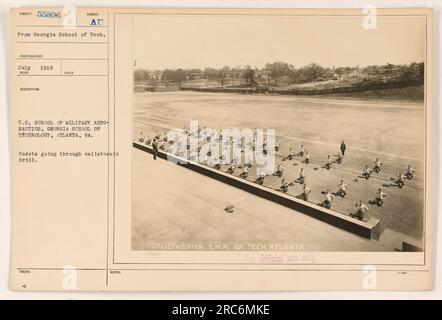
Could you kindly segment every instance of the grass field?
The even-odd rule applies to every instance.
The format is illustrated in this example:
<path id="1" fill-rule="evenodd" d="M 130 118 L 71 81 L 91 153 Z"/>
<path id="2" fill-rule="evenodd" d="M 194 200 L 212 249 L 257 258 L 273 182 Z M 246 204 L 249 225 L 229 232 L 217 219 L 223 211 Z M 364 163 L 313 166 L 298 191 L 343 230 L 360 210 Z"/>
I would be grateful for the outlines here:
<path id="1" fill-rule="evenodd" d="M 342 178 L 349 187 L 347 198 L 336 197 L 331 208 L 345 214 L 353 213 L 356 200 L 368 201 L 374 199 L 376 190 L 380 187 L 388 194 L 383 206 L 368 205 L 367 219 L 372 216 L 381 220 L 382 228 L 396 234 L 419 239 L 423 237 L 424 161 L 424 143 L 425 117 L 424 104 L 420 102 L 356 100 L 320 97 L 255 96 L 227 94 L 184 92 L 163 92 L 161 93 L 135 93 L 133 133 L 136 140 L 142 131 L 146 136 L 165 132 L 170 129 L 188 127 L 190 120 L 197 120 L 202 125 L 213 129 L 230 128 L 273 128 L 281 145 L 276 161 L 285 168 L 284 177 L 292 181 L 297 177 L 301 166 L 307 171 L 307 184 L 313 189 L 310 201 L 317 203 L 321 202 L 323 198 L 321 191 L 328 189 L 336 191 L 339 182 Z M 282 156 L 288 153 L 290 147 L 297 151 L 302 143 L 309 150 L 313 162 L 308 165 L 302 164 L 299 158 L 289 161 L 282 161 Z M 417 170 L 413 180 L 407 180 L 404 188 L 400 189 L 392 185 L 390 179 L 410 164 Z M 328 154 L 334 155 L 338 153 L 341 140 L 347 143 L 347 150 L 343 164 L 333 164 L 330 170 L 319 168 L 325 163 Z M 377 156 L 384 164 L 380 173 L 367 180 L 358 177 L 367 163 L 370 167 Z M 268 187 L 276 189 L 281 185 L 281 178 L 271 176 L 267 178 L 265 183 Z M 301 185 L 290 186 L 288 193 L 295 196 L 301 192 Z M 254 170 L 250 170 L 249 179 L 254 180 Z M 137 215 L 143 211 L 138 206 Z M 181 195 L 175 195 L 173 199 L 179 199 Z"/>

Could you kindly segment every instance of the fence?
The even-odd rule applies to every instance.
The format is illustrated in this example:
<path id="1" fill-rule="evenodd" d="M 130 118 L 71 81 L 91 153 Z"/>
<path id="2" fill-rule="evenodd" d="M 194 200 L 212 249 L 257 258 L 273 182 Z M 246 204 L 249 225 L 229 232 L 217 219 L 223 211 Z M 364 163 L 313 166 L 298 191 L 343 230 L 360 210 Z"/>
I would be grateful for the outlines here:
<path id="1" fill-rule="evenodd" d="M 370 84 L 361 83 L 350 86 L 337 87 L 315 88 L 302 88 L 284 89 L 262 88 L 258 87 L 253 89 L 249 88 L 205 88 L 185 87 L 181 87 L 180 90 L 189 91 L 221 93 L 251 94 L 269 94 L 292 95 L 321 95 L 326 94 L 349 93 L 368 91 L 388 89 L 395 89 L 409 87 L 419 86 L 423 84 L 422 81 L 416 80 L 410 81 L 395 81 L 383 83 L 368 83 Z"/>

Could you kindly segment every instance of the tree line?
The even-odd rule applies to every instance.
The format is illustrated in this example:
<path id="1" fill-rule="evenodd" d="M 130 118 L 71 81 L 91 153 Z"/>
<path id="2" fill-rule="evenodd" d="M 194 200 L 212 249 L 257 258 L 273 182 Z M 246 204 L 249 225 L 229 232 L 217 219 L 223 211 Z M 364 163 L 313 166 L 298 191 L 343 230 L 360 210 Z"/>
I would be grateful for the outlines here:
<path id="1" fill-rule="evenodd" d="M 159 83 L 170 83 L 180 86 L 185 82 L 196 82 L 202 80 L 207 80 L 216 81 L 220 87 L 229 86 L 243 86 L 252 88 L 259 86 L 285 86 L 295 84 L 330 80 L 334 80 L 338 82 L 351 80 L 356 81 L 423 81 L 424 77 L 424 62 L 397 65 L 388 63 L 383 65 L 373 65 L 362 67 L 357 66 L 331 67 L 324 67 L 316 63 L 311 63 L 303 67 L 297 68 L 290 64 L 285 62 L 277 61 L 279 62 L 268 63 L 262 68 L 248 66 L 240 67 L 233 67 L 225 66 L 221 68 L 216 68 L 208 67 L 204 69 L 185 69 L 181 68 L 173 69 L 156 70 L 136 69 L 134 72 L 134 78 L 135 82 L 145 82 L 153 86 Z"/>

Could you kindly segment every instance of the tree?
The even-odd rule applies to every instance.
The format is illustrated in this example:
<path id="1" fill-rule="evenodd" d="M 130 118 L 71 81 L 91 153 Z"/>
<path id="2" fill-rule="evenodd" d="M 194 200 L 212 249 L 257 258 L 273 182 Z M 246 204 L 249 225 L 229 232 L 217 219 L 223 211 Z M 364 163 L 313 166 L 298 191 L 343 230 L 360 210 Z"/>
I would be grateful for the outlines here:
<path id="1" fill-rule="evenodd" d="M 179 68 L 174 71 L 173 77 L 173 81 L 179 85 L 180 87 L 182 82 L 184 79 L 185 81 L 185 71 L 183 69 Z"/>
<path id="2" fill-rule="evenodd" d="M 287 63 L 279 61 L 280 62 L 268 63 L 265 66 L 266 71 L 267 71 L 269 76 L 274 80 L 276 85 L 278 85 L 278 82 L 281 77 L 286 75 L 288 76 L 290 72 L 290 65 Z"/>
<path id="3" fill-rule="evenodd" d="M 335 72 L 338 78 L 338 81 L 340 87 L 341 78 L 345 71 L 343 67 L 337 67 L 339 68 L 335 68 Z"/>
<path id="4" fill-rule="evenodd" d="M 229 66 L 225 66 L 218 71 L 218 75 L 217 77 L 220 83 L 222 88 L 223 88 L 227 78 L 229 75 L 231 70 Z"/>
<path id="5" fill-rule="evenodd" d="M 365 72 L 370 76 L 372 76 L 372 80 L 376 79 L 375 78 L 379 73 L 378 67 L 375 65 L 370 65 L 365 68 Z"/>
<path id="6" fill-rule="evenodd" d="M 138 69 L 134 71 L 134 80 L 135 82 L 139 82 L 146 81 L 148 79 L 149 75 L 147 70 L 142 69 Z"/>
<path id="7" fill-rule="evenodd" d="M 253 91 L 253 88 L 255 84 L 255 78 L 256 74 L 255 70 L 250 67 L 251 66 L 246 66 L 242 73 L 242 78 L 245 79 L 246 83 L 247 86 L 251 86 L 250 87 Z"/>
<path id="8" fill-rule="evenodd" d="M 174 71 L 169 69 L 165 69 L 162 73 L 161 78 L 161 80 L 166 81 L 173 81 L 173 75 Z"/>
<path id="9" fill-rule="evenodd" d="M 425 67 L 424 62 L 422 62 L 418 64 L 418 77 L 417 75 L 418 80 L 422 82 L 423 84 L 425 77 Z"/>
<path id="10" fill-rule="evenodd" d="M 236 66 L 230 70 L 231 82 L 232 87 L 234 85 L 234 81 L 235 79 L 237 80 L 241 78 L 242 71 L 240 66 Z"/>
<path id="11" fill-rule="evenodd" d="M 347 80 L 348 80 L 351 69 L 351 67 L 345 67 L 344 69 L 346 74 Z"/>
<path id="12" fill-rule="evenodd" d="M 302 68 L 303 74 L 307 81 L 311 81 L 316 82 L 318 78 L 322 76 L 324 74 L 325 70 L 324 68 L 319 65 L 315 63 L 312 63 Z"/>
<path id="13" fill-rule="evenodd" d="M 383 72 L 385 73 L 386 77 L 386 81 L 390 80 L 389 79 L 389 77 L 393 71 L 394 70 L 394 66 L 392 64 L 388 63 L 387 64 L 383 66 Z"/>
<path id="14" fill-rule="evenodd" d="M 147 83 L 150 87 L 151 89 L 155 89 L 157 86 L 157 77 L 156 79 L 155 75 L 151 75 L 147 81 Z"/>
<path id="15" fill-rule="evenodd" d="M 398 67 L 399 71 L 400 79 L 403 81 L 410 81 L 413 77 L 414 76 L 413 67 L 412 65 L 402 65 Z"/>
<path id="16" fill-rule="evenodd" d="M 299 71 L 296 69 L 295 69 L 293 65 L 290 65 L 290 69 L 288 75 L 289 80 L 289 84 L 295 84 L 297 81 L 299 77 Z"/>
<path id="17" fill-rule="evenodd" d="M 204 69 L 203 76 L 206 79 L 216 79 L 218 75 L 218 70 L 213 68 L 208 67 Z"/>

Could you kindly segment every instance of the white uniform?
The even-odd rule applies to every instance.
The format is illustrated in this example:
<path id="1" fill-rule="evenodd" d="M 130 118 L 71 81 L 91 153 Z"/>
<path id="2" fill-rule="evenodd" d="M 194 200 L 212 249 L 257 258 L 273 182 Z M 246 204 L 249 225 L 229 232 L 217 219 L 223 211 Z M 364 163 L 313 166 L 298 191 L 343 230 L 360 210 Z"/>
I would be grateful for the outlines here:
<path id="1" fill-rule="evenodd" d="M 410 167 L 406 167 L 405 169 L 405 173 L 408 174 L 412 174 L 416 171 L 414 169 Z"/>
<path id="2" fill-rule="evenodd" d="M 356 206 L 358 210 L 358 211 L 362 212 L 370 210 L 369 209 L 364 203 L 360 203 L 356 205 Z"/>
<path id="3" fill-rule="evenodd" d="M 386 194 L 381 191 L 378 191 L 377 194 L 377 198 L 383 200 L 385 198 Z"/>
<path id="4" fill-rule="evenodd" d="M 329 192 L 328 191 L 325 195 L 326 200 L 329 202 L 331 202 L 331 201 L 333 198 L 332 194 Z"/>

